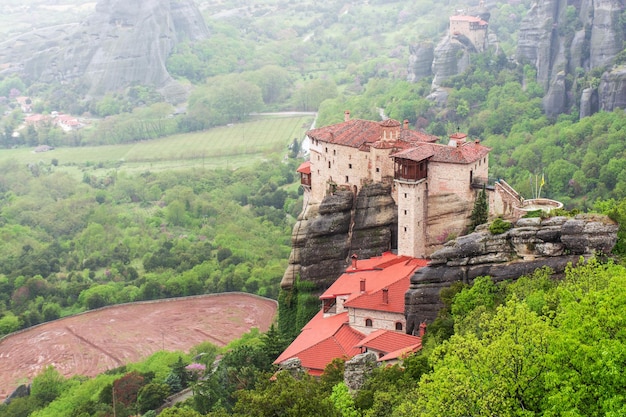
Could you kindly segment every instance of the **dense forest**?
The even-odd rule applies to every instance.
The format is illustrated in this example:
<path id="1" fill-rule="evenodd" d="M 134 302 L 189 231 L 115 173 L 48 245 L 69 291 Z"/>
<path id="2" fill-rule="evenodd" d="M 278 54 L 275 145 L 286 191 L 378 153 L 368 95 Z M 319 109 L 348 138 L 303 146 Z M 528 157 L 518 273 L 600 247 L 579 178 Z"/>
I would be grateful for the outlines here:
<path id="1" fill-rule="evenodd" d="M 51 166 L 35 170 L 9 162 L 0 166 L 0 234 L 2 238 L 0 254 L 0 335 L 81 311 L 118 303 L 237 290 L 276 298 L 290 248 L 290 231 L 293 220 L 300 210 L 297 184 L 293 184 L 297 160 L 288 159 L 281 162 L 273 160 L 233 172 L 229 170 L 173 171 L 132 175 L 112 171 L 105 177 L 95 177 L 86 172 L 81 181 Z"/>

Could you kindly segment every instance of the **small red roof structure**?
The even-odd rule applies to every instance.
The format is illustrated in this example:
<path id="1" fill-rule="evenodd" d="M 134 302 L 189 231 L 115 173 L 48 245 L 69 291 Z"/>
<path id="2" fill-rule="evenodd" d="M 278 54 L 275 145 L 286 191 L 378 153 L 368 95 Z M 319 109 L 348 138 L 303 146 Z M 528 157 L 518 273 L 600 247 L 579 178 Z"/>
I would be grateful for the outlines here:
<path id="1" fill-rule="evenodd" d="M 459 164 L 469 164 L 475 162 L 488 155 L 491 149 L 482 145 L 478 142 L 463 142 L 459 141 L 455 146 L 429 143 L 395 153 L 396 154 L 390 155 L 394 158 L 405 159 L 418 162 L 427 159 L 434 162 L 441 162 Z"/>
<path id="2" fill-rule="evenodd" d="M 322 374 L 326 366 L 335 358 L 349 358 L 360 353 L 360 349 L 355 346 L 366 336 L 351 328 L 348 323 L 348 312 L 346 312 L 325 318 L 321 310 L 302 330 L 300 334 L 290 345 L 273 363 L 278 364 L 288 359 L 295 357 L 299 358 L 303 366 L 311 375 L 318 376 Z"/>
<path id="3" fill-rule="evenodd" d="M 452 21 L 457 21 L 466 22 L 474 24 L 481 26 L 487 26 L 488 24 L 487 22 L 482 19 L 478 17 L 465 15 L 452 15 L 454 16 L 450 16 L 449 20 Z"/>
<path id="4" fill-rule="evenodd" d="M 303 366 L 312 375 L 320 375 L 326 366 L 335 358 L 350 358 L 360 353 L 362 347 L 369 348 L 388 354 L 399 349 L 414 351 L 421 348 L 421 338 L 387 330 L 378 330 L 367 336 L 351 326 L 348 310 L 329 313 L 321 309 L 302 330 L 300 334 L 292 343 L 273 363 L 278 364 L 295 357 L 299 358 Z M 323 301 L 333 301 L 340 297 L 346 300 L 342 306 L 349 308 L 373 310 L 403 315 L 404 311 L 404 294 L 408 290 L 411 276 L 415 270 L 426 265 L 428 261 L 405 256 L 399 256 L 390 252 L 385 252 L 381 256 L 363 260 L 358 260 L 355 254 L 352 258 L 352 264 L 346 270 L 319 298 Z M 367 345 L 362 344 L 364 340 L 369 341 Z"/>
<path id="5" fill-rule="evenodd" d="M 386 355 L 392 353 L 399 353 L 400 351 L 413 352 L 421 348 L 421 338 L 419 337 L 397 332 L 385 330 L 376 330 L 360 341 L 357 347 L 384 353 Z"/>
<path id="6" fill-rule="evenodd" d="M 311 172 L 311 163 L 310 161 L 306 161 L 301 164 L 296 171 L 299 173 L 306 174 L 310 174 Z"/>
<path id="7" fill-rule="evenodd" d="M 321 299 L 337 297 L 335 296 L 350 294 L 344 304 L 345 307 L 349 307 L 380 311 L 404 313 L 404 295 L 409 288 L 411 276 L 415 270 L 426 265 L 428 261 L 405 256 L 398 256 L 387 251 L 383 256 L 357 262 L 357 268 L 351 267 L 321 295 Z"/>

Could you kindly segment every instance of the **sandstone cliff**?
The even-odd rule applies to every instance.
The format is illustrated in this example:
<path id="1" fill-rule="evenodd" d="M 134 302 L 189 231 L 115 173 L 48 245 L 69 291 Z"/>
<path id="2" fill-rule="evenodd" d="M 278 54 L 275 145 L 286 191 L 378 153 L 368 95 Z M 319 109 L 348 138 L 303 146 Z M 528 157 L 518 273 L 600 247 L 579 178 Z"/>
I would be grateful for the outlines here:
<path id="1" fill-rule="evenodd" d="M 591 101 L 593 97 L 590 91 L 583 92 L 583 97 L 576 97 L 572 94 L 577 85 L 566 88 L 565 80 L 567 76 L 573 77 L 579 67 L 587 72 L 597 68 L 606 69 L 607 73 L 602 78 L 603 85 L 598 89 L 600 109 L 609 111 L 622 106 L 626 99 L 626 90 L 624 90 L 624 70 L 611 68 L 612 61 L 622 49 L 626 33 L 619 19 L 625 6 L 625 0 L 583 0 L 572 3 L 565 0 L 547 0 L 535 2 L 522 23 L 518 36 L 517 59 L 521 62 L 531 62 L 537 69 L 537 80 L 544 88 L 546 92 L 543 103 L 546 114 L 553 116 L 569 111 L 579 98 L 581 99 L 580 112 L 583 117 L 597 110 Z M 576 16 L 568 15 L 568 8 L 575 8 Z"/>
<path id="2" fill-rule="evenodd" d="M 7 41 L 0 43 L 0 60 L 3 64 L 3 72 L 16 72 L 29 82 L 58 83 L 86 86 L 90 95 L 97 96 L 136 84 L 155 86 L 169 101 L 176 101 L 185 95 L 185 89 L 171 78 L 165 67 L 165 61 L 176 45 L 183 40 L 208 37 L 208 30 L 199 11 L 191 0 L 145 0 L 141 1 L 101 0 L 97 3 L 95 13 L 79 24 L 72 24 L 37 30 Z"/>
<path id="3" fill-rule="evenodd" d="M 397 223 L 397 210 L 391 194 L 391 186 L 380 184 L 364 185 L 356 197 L 352 191 L 340 190 L 328 196 L 320 203 L 313 202 L 306 204 L 293 229 L 292 238 L 292 249 L 288 267 L 283 276 L 281 287 L 287 289 L 292 287 L 298 275 L 302 280 L 314 283 L 318 290 L 323 290 L 344 272 L 351 255 L 355 253 L 361 258 L 371 258 L 391 249 L 392 232 Z"/>
<path id="4" fill-rule="evenodd" d="M 407 334 L 416 331 L 422 321 L 432 322 L 442 306 L 439 296 L 441 289 L 459 281 L 468 284 L 480 276 L 490 276 L 496 281 L 518 278 L 544 266 L 548 266 L 557 274 L 563 273 L 568 263 L 575 263 L 582 257 L 587 257 L 597 253 L 609 253 L 616 243 L 618 225 L 605 216 L 591 215 L 580 215 L 574 218 L 556 217 L 546 219 L 532 218 L 518 220 L 514 228 L 502 234 L 492 235 L 486 226 L 481 227 L 475 232 L 452 241 L 431 256 L 431 261 L 428 266 L 417 271 L 411 279 L 410 288 L 405 296 L 405 313 L 407 320 Z"/>
<path id="5" fill-rule="evenodd" d="M 626 66 L 613 66 L 614 59 L 623 50 L 623 43 L 626 39 L 626 29 L 621 20 L 626 4 L 626 0 L 581 0 L 574 2 L 563 0 L 535 0 L 521 24 L 515 58 L 520 65 L 530 63 L 537 68 L 537 80 L 544 89 L 543 107 L 546 114 L 552 116 L 569 112 L 578 107 L 581 118 L 601 110 L 608 111 L 626 107 Z M 464 71 L 473 51 L 471 46 L 458 39 L 452 39 L 448 33 L 432 51 L 426 43 L 410 46 L 408 80 L 414 82 L 433 74 L 431 99 L 444 106 L 448 96 L 440 87 L 441 81 Z M 592 87 L 579 85 L 580 69 L 587 73 L 597 68 L 605 71 L 601 78 L 591 83 Z M 494 51 L 498 51 L 496 34 L 490 32 L 487 45 Z M 426 70 L 430 64 L 431 72 Z"/>

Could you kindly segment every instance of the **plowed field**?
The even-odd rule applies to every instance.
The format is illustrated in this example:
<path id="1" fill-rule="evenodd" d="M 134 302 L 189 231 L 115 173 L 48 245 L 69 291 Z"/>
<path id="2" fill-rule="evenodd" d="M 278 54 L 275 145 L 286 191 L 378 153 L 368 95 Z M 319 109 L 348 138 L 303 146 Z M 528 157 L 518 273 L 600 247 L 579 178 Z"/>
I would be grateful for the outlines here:
<path id="1" fill-rule="evenodd" d="M 54 365 L 59 372 L 67 377 L 75 375 L 93 376 L 126 363 L 138 361 L 159 350 L 176 350 L 185 351 L 204 341 L 209 341 L 218 346 L 223 346 L 255 327 L 262 332 L 266 331 L 274 320 L 277 308 L 276 301 L 239 293 L 227 293 L 185 298 L 114 306 L 54 321 L 10 335 L 0 341 L 0 401 L 4 400 L 18 385 L 29 382 L 48 365 Z"/>

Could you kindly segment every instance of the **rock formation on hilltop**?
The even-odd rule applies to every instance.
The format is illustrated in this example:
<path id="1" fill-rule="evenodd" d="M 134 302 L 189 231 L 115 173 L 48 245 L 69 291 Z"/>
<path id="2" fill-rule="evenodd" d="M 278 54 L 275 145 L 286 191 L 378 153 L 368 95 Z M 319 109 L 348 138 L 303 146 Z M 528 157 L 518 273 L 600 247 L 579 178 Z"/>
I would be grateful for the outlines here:
<path id="1" fill-rule="evenodd" d="M 292 233 L 292 249 L 288 267 L 283 276 L 281 287 L 287 290 L 293 286 L 298 275 L 302 280 L 314 283 L 318 290 L 323 290 L 342 274 L 351 255 L 356 253 L 360 258 L 371 258 L 391 249 L 392 231 L 397 223 L 396 219 L 397 213 L 390 186 L 377 183 L 363 186 L 356 197 L 352 191 L 340 190 L 325 197 L 321 204 L 307 204 L 300 215 Z"/>
<path id="2" fill-rule="evenodd" d="M 184 40 L 202 39 L 208 36 L 209 32 L 199 11 L 192 0 L 149 0 L 137 1 L 101 0 L 97 3 L 95 13 L 79 24 L 70 24 L 37 30 L 7 41 L 0 43 L 0 60 L 4 65 L 3 73 L 15 72 L 29 82 L 60 83 L 86 86 L 86 95 L 99 96 L 137 84 L 156 87 L 169 101 L 179 101 L 186 93 L 183 87 L 172 79 L 165 67 L 166 60 L 178 43 Z"/>
<path id="3" fill-rule="evenodd" d="M 546 92 L 543 103 L 546 114 L 553 116 L 569 111 L 578 98 L 572 95 L 575 85 L 568 88 L 565 82 L 567 76 L 576 74 L 577 69 L 588 71 L 599 68 L 608 70 L 597 89 L 599 95 L 598 108 L 592 108 L 589 101 L 583 101 L 580 107 L 585 113 L 603 110 L 609 111 L 622 106 L 626 100 L 626 89 L 624 89 L 624 68 L 611 68 L 612 61 L 623 48 L 626 32 L 620 19 L 625 6 L 625 0 L 582 0 L 573 4 L 565 0 L 547 0 L 535 2 L 522 23 L 518 37 L 517 59 L 521 62 L 531 62 L 537 69 L 537 80 L 544 88 Z M 583 99 L 592 98 L 592 92 L 583 92 Z"/>
<path id="4" fill-rule="evenodd" d="M 569 112 L 578 107 L 581 118 L 601 110 L 610 112 L 616 108 L 626 108 L 626 65 L 613 65 L 626 40 L 626 28 L 623 23 L 623 14 L 626 7 L 626 0 L 581 0 L 573 2 L 565 0 L 535 0 L 521 24 L 518 34 L 518 43 L 515 58 L 520 65 L 530 63 L 537 68 L 537 81 L 544 89 L 543 107 L 546 114 L 552 116 Z M 461 73 L 468 67 L 470 55 L 477 52 L 463 38 L 447 33 L 434 49 L 426 43 L 410 46 L 408 80 L 414 83 L 427 76 L 433 75 L 431 99 L 442 105 L 446 104 L 447 94 L 440 86 L 442 80 Z M 604 75 L 587 86 L 578 85 L 581 70 L 587 73 L 593 70 L 603 70 Z M 496 34 L 490 31 L 487 46 L 498 54 Z M 474 11 L 467 12 L 473 16 L 484 16 Z"/>
<path id="5" fill-rule="evenodd" d="M 569 263 L 575 264 L 581 256 L 587 257 L 597 253 L 610 253 L 616 242 L 618 225 L 605 216 L 595 215 L 579 215 L 574 218 L 555 217 L 542 220 L 538 218 L 522 218 L 516 222 L 515 227 L 504 233 L 495 235 L 491 234 L 486 225 L 478 228 L 476 232 L 456 239 L 432 255 L 428 266 L 417 271 L 411 279 L 411 286 L 405 297 L 405 314 L 407 318 L 407 334 L 417 330 L 422 321 L 433 322 L 442 306 L 439 296 L 441 289 L 459 281 L 468 284 L 479 276 L 490 276 L 497 282 L 530 274 L 535 270 L 545 266 L 549 267 L 557 274 L 562 274 Z"/>

